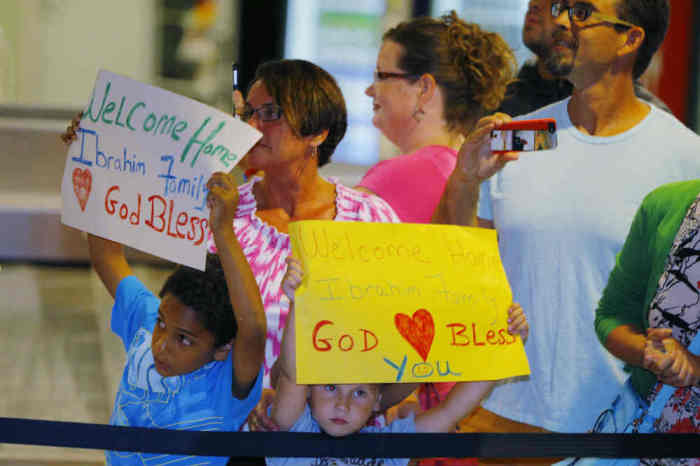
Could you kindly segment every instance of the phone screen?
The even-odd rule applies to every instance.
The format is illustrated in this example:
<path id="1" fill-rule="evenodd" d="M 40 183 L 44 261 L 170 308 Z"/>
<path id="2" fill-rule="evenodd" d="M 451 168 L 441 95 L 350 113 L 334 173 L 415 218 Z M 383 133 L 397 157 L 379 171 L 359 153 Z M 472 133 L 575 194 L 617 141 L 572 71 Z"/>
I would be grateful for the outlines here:
<path id="1" fill-rule="evenodd" d="M 548 125 L 539 129 L 529 128 L 515 128 L 511 129 L 503 128 L 492 131 L 491 136 L 491 147 L 492 151 L 535 151 L 552 149 L 557 146 L 557 137 L 555 125 Z"/>

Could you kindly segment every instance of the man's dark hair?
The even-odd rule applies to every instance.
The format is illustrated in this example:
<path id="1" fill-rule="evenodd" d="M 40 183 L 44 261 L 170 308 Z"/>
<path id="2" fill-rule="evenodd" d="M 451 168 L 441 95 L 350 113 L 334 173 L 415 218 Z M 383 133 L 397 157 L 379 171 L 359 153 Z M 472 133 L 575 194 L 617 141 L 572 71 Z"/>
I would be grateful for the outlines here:
<path id="1" fill-rule="evenodd" d="M 621 19 L 641 27 L 645 32 L 645 38 L 643 43 L 639 49 L 633 71 L 633 75 L 635 79 L 639 78 L 647 68 L 652 58 L 664 40 L 669 25 L 670 11 L 670 7 L 669 0 L 619 0 L 617 4 L 617 16 Z"/>
<path id="2" fill-rule="evenodd" d="M 295 59 L 291 60 L 286 59 L 263 63 L 257 68 L 251 87 L 256 81 L 261 81 L 270 95 L 282 109 L 289 124 L 297 136 L 304 137 L 318 134 L 328 129 L 328 134 L 318 151 L 318 167 L 328 163 L 338 143 L 342 140 L 347 128 L 347 111 L 343 95 L 335 79 L 322 68 L 308 61 Z"/>
<path id="3" fill-rule="evenodd" d="M 215 347 L 217 348 L 227 343 L 236 336 L 237 328 L 222 266 L 218 255 L 209 253 L 206 259 L 206 267 L 204 272 L 185 266 L 180 266 L 168 277 L 159 294 L 162 299 L 166 294 L 170 294 L 195 311 L 201 324 L 215 335 Z"/>

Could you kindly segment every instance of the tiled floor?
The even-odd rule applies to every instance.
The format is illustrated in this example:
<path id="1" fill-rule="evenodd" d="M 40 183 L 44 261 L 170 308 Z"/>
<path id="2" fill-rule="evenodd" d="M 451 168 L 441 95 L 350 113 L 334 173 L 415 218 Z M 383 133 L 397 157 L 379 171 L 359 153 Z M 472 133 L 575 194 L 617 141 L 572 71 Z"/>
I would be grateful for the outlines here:
<path id="1" fill-rule="evenodd" d="M 108 423 L 113 399 L 121 375 L 124 353 L 122 343 L 108 330 L 112 300 L 96 275 L 88 266 L 65 266 L 3 263 L 0 272 L 0 382 L 0 417 L 14 417 L 96 423 Z M 74 449 L 7 444 L 0 444 L 0 465 L 37 466 L 99 465 L 104 463 L 103 451 L 98 450 Z M 165 266 L 133 265 L 134 271 L 155 293 L 171 269 Z"/>

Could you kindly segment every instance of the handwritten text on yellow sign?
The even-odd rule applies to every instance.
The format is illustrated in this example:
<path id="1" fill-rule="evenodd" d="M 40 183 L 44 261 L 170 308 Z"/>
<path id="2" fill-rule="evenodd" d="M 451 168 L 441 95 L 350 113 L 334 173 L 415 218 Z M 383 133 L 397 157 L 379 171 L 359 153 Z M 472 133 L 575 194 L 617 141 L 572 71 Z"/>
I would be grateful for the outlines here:
<path id="1" fill-rule="evenodd" d="M 521 340 L 507 332 L 507 313 L 512 297 L 499 257 L 495 231 L 491 230 L 438 225 L 399 224 L 318 221 L 292 222 L 290 229 L 293 253 L 304 265 L 305 279 L 296 296 L 298 382 L 303 383 L 333 383 L 491 380 L 530 373 Z"/>

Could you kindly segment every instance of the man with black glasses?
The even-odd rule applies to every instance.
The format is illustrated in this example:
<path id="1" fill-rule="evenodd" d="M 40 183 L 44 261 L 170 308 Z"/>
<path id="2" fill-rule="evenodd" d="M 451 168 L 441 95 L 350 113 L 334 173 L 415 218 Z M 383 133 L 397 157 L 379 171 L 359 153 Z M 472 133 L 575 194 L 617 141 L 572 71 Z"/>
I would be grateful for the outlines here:
<path id="1" fill-rule="evenodd" d="M 513 117 L 529 113 L 540 108 L 570 96 L 573 90 L 573 85 L 564 77 L 552 75 L 547 68 L 546 63 L 553 41 L 553 35 L 554 23 L 551 14 L 551 0 L 530 0 L 523 24 L 522 40 L 525 45 L 535 56 L 535 60 L 529 60 L 521 67 L 516 81 L 509 85 L 505 98 L 498 110 Z M 671 112 L 667 105 L 638 82 L 635 82 L 635 94 L 640 98 L 666 111 Z"/>
<path id="2" fill-rule="evenodd" d="M 545 66 L 552 75 L 568 79 L 574 87 L 572 96 L 528 115 L 527 118 L 554 118 L 557 122 L 558 147 L 552 150 L 520 153 L 491 153 L 490 132 L 500 123 L 511 120 L 507 115 L 498 114 L 481 119 L 460 150 L 457 165 L 449 179 L 434 218 L 438 223 L 491 226 L 498 230 L 501 257 L 513 291 L 514 301 L 521 303 L 531 325 L 531 335 L 526 347 L 532 375 L 497 386 L 478 412 L 459 427 L 461 431 L 522 432 L 587 432 L 621 387 L 625 377 L 622 364 L 605 350 L 594 333 L 594 311 L 636 210 L 647 193 L 659 185 L 673 181 L 700 178 L 700 138 L 671 115 L 635 97 L 634 80 L 642 74 L 664 38 L 669 18 L 669 0 L 591 0 L 572 2 L 552 1 L 553 41 Z M 503 464 L 531 464 L 525 459 L 499 460 Z"/>

